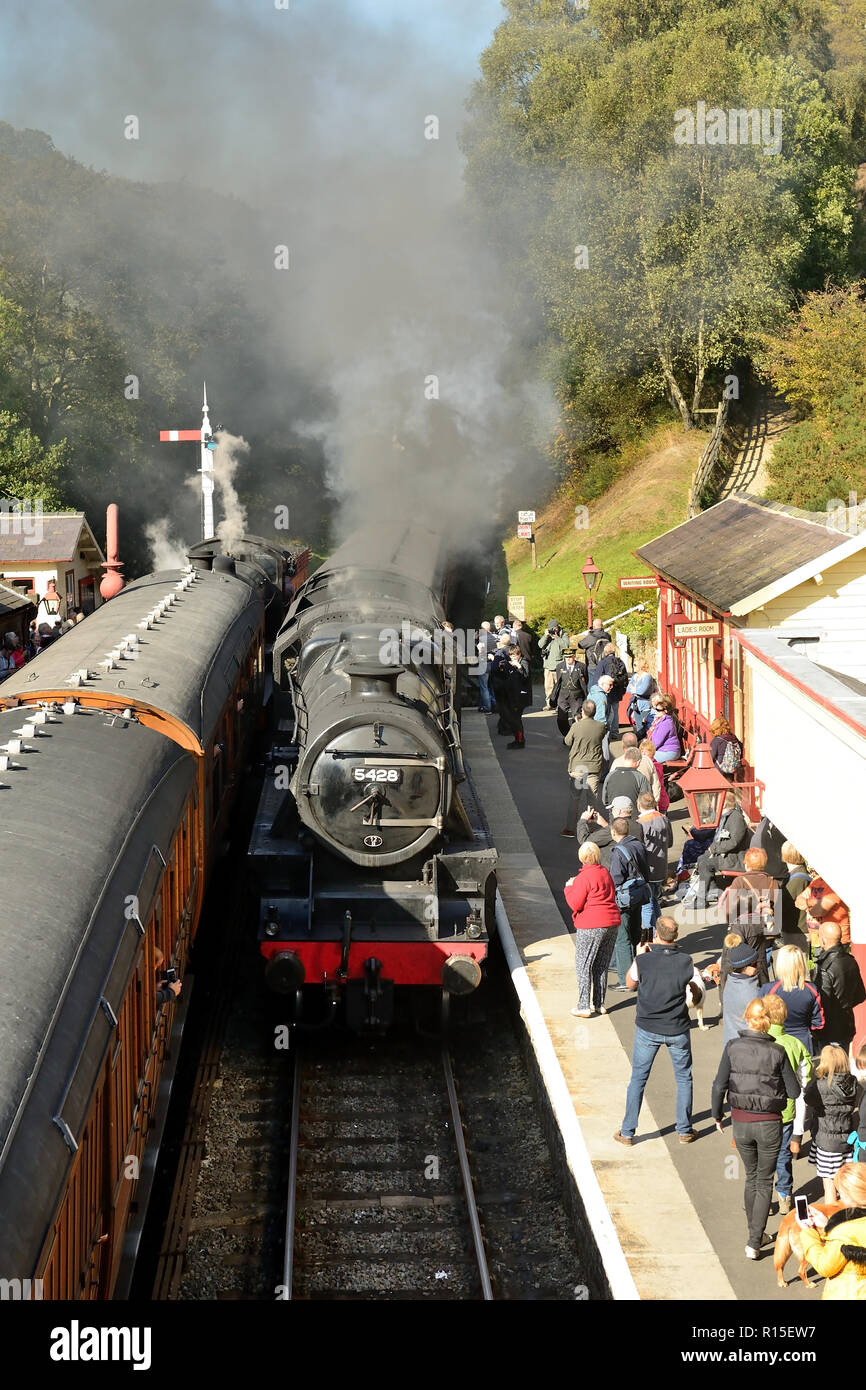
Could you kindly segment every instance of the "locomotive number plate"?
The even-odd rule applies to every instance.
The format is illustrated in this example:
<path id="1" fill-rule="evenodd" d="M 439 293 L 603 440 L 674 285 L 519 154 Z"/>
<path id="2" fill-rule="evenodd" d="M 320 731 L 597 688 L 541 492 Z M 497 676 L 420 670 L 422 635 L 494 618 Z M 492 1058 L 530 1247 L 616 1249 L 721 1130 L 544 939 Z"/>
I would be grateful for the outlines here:
<path id="1" fill-rule="evenodd" d="M 402 769 L 395 767 L 354 767 L 353 777 L 356 782 L 370 783 L 368 782 L 387 783 L 398 786 L 402 781 Z"/>

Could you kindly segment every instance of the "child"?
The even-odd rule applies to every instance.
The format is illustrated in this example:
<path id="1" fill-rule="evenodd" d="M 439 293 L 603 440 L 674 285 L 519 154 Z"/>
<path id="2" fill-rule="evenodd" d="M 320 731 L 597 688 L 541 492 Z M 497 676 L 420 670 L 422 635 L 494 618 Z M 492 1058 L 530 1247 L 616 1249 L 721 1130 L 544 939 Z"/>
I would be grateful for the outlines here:
<path id="1" fill-rule="evenodd" d="M 841 1048 L 831 1044 L 822 1049 L 814 1080 L 807 1086 L 804 1095 L 806 1105 L 812 1107 L 818 1125 L 814 1132 L 809 1161 L 817 1166 L 817 1173 L 823 1182 L 825 1203 L 831 1204 L 837 1201 L 835 1175 L 840 1167 L 850 1160 L 848 1137 L 857 1108 L 857 1084 L 850 1072 L 846 1052 Z"/>
<path id="2" fill-rule="evenodd" d="M 728 951 L 727 965 L 728 969 L 724 984 L 723 1005 L 723 1029 L 722 1046 L 738 1037 L 740 1030 L 744 1028 L 744 1012 L 751 1000 L 757 997 L 759 985 L 758 978 L 758 955 L 753 946 L 740 940 L 738 944 L 728 949 L 726 937 L 726 947 Z M 720 978 L 720 991 L 723 984 Z"/>
<path id="3" fill-rule="evenodd" d="M 801 1095 L 795 1100 L 788 1099 L 782 1113 L 782 1140 L 776 1168 L 776 1185 L 779 1201 L 779 1215 L 791 1212 L 793 1200 L 793 1152 L 791 1142 L 794 1135 L 802 1136 L 805 1119 L 805 1103 L 802 1089 L 812 1080 L 812 1055 L 801 1040 L 786 1032 L 787 1006 L 779 994 L 764 995 L 764 1002 L 770 1022 L 769 1036 L 782 1046 L 801 1087 Z"/>

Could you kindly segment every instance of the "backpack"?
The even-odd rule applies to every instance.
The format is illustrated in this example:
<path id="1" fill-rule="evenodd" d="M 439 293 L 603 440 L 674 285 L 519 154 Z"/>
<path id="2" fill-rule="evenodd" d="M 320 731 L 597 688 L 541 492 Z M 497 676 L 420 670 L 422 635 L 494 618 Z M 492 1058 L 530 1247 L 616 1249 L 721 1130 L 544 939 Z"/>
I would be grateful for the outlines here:
<path id="1" fill-rule="evenodd" d="M 620 699 L 625 692 L 628 684 L 628 672 L 620 657 L 615 657 L 609 673 L 613 680 L 612 693 L 615 693 Z"/>
<path id="2" fill-rule="evenodd" d="M 738 740 L 732 737 L 726 743 L 719 766 L 720 770 L 727 775 L 731 775 L 740 767 L 742 759 L 742 748 Z"/>
<path id="3" fill-rule="evenodd" d="M 601 661 L 604 654 L 604 650 L 609 640 L 606 636 L 597 640 L 588 651 L 587 659 L 587 663 L 590 668 L 597 666 Z"/>
<path id="4" fill-rule="evenodd" d="M 629 854 L 618 845 L 617 848 L 633 871 L 631 875 L 616 890 L 616 904 L 623 910 L 650 903 L 651 895 L 649 886 Z"/>

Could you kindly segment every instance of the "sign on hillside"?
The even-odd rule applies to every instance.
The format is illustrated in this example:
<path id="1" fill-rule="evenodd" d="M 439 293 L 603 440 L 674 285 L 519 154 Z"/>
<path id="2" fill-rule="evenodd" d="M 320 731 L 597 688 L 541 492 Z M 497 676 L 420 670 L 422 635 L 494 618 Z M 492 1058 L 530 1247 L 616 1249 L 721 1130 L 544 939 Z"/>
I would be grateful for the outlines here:
<path id="1" fill-rule="evenodd" d="M 525 595 L 507 595 L 507 611 L 510 616 L 521 620 L 525 620 Z"/>
<path id="2" fill-rule="evenodd" d="M 519 524 L 517 527 L 517 537 L 522 538 L 531 539 L 532 535 L 532 524 Z"/>
<path id="3" fill-rule="evenodd" d="M 533 524 L 536 520 L 536 512 L 533 510 L 520 510 L 518 513 L 518 522 L 522 524 Z"/>

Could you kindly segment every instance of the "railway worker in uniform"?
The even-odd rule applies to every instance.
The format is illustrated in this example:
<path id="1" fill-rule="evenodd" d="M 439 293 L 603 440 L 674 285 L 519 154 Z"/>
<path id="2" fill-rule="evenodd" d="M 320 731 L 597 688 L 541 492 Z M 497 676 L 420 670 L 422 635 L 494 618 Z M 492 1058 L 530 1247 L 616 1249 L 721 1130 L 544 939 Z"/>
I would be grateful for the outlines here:
<path id="1" fill-rule="evenodd" d="M 557 666 L 554 676 L 554 683 L 548 701 L 549 707 L 556 710 L 557 725 L 561 734 L 565 738 L 572 724 L 579 714 L 586 699 L 586 688 L 583 667 L 577 662 L 575 652 L 567 649 L 563 661 Z"/>
<path id="2" fill-rule="evenodd" d="M 691 957 L 677 946 L 678 926 L 671 917 L 663 916 L 657 921 L 653 943 L 642 943 L 628 973 L 628 988 L 637 993 L 632 1072 L 627 1093 L 625 1115 L 620 1129 L 612 1136 L 619 1143 L 632 1147 L 645 1090 L 655 1058 L 661 1047 L 666 1047 L 670 1054 L 676 1082 L 676 1128 L 680 1143 L 691 1143 L 697 1136 L 692 1127 L 692 1058 L 688 1006 L 700 1003 L 703 996 L 703 985 Z"/>
<path id="3" fill-rule="evenodd" d="M 582 867 L 578 875 L 568 880 L 565 886 L 564 895 L 572 911 L 575 930 L 575 959 L 578 987 L 578 1003 L 570 1012 L 576 1017 L 589 1017 L 593 1012 L 606 1013 L 605 1002 L 608 968 L 616 939 L 620 918 L 613 881 L 609 871 L 601 865 L 599 846 L 588 841 L 581 845 L 578 854 Z"/>

